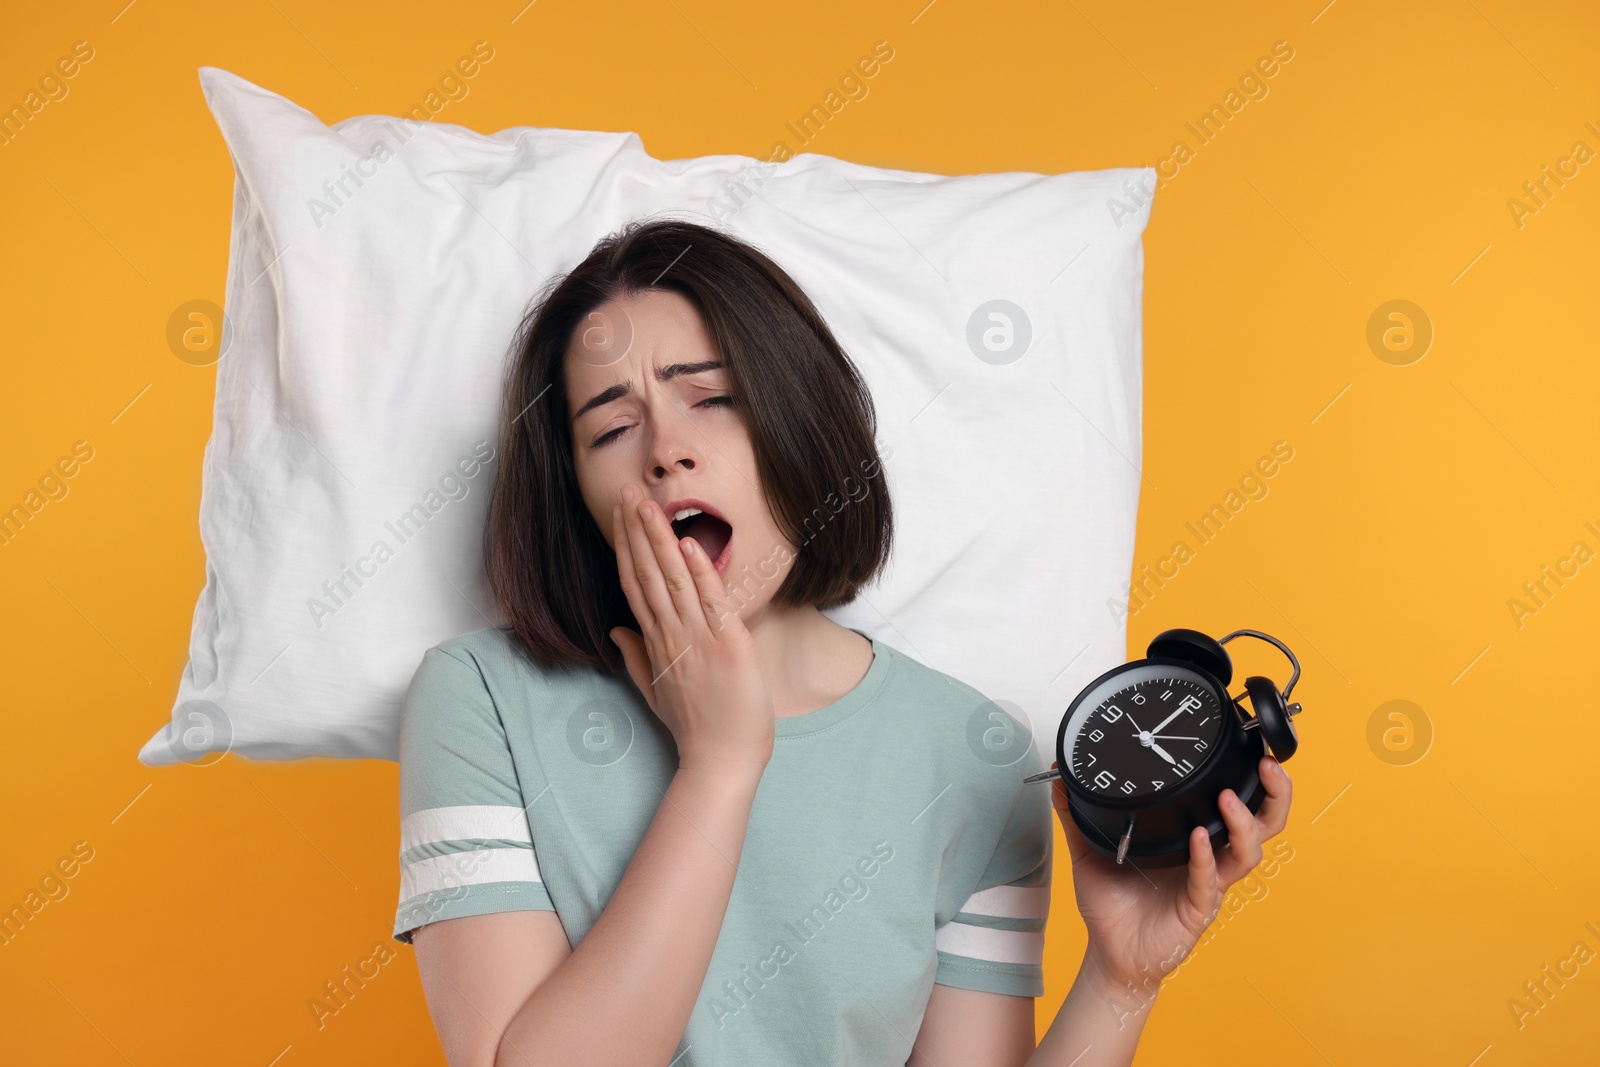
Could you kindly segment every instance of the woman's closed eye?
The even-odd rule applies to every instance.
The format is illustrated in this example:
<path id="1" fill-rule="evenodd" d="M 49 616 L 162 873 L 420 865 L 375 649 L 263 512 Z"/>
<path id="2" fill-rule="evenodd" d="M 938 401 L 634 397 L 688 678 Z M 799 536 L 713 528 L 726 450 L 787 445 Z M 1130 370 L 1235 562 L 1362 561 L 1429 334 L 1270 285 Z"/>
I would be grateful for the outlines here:
<path id="1" fill-rule="evenodd" d="M 732 407 L 737 403 L 732 395 L 718 395 L 706 399 L 696 404 L 696 408 L 709 407 Z M 623 426 L 610 431 L 594 441 L 591 447 L 599 447 L 610 442 L 625 433 L 631 427 Z"/>

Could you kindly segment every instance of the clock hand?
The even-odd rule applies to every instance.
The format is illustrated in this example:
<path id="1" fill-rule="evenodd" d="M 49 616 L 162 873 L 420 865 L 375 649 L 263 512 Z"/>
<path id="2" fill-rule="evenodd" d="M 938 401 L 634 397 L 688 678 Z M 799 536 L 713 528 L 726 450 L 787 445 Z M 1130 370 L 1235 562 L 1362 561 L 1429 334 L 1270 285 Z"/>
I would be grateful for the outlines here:
<path id="1" fill-rule="evenodd" d="M 1176 764 L 1175 759 L 1159 745 L 1152 741 L 1150 747 L 1156 754 L 1171 764 Z"/>
<path id="2" fill-rule="evenodd" d="M 1194 741 L 1199 740 L 1197 737 L 1182 736 L 1176 735 L 1152 735 L 1153 737 L 1157 736 L 1161 739 L 1188 740 Z"/>
<path id="3" fill-rule="evenodd" d="M 1187 709 L 1181 702 L 1179 708 L 1172 713 L 1165 719 L 1150 731 L 1153 735 L 1157 733 L 1171 722 L 1180 714 Z"/>

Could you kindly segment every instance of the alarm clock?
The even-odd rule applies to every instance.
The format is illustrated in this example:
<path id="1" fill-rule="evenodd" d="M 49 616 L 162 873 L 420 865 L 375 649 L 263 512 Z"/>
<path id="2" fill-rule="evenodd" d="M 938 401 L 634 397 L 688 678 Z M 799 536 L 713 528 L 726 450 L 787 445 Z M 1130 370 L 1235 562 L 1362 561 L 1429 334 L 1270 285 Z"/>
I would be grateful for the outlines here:
<path id="1" fill-rule="evenodd" d="M 1138 867 L 1169 867 L 1188 863 L 1188 837 L 1194 826 L 1205 826 L 1216 849 L 1227 843 L 1227 829 L 1215 798 L 1230 787 L 1253 814 L 1266 798 L 1258 763 L 1268 749 L 1282 763 L 1298 750 L 1298 734 L 1292 718 L 1303 709 L 1288 699 L 1300 675 L 1300 662 L 1282 641 L 1258 630 L 1239 629 L 1217 640 L 1199 631 L 1179 628 L 1161 632 L 1149 643 L 1147 657 L 1117 667 L 1097 677 L 1074 699 L 1063 715 L 1056 742 L 1057 767 L 1023 779 L 1030 783 L 1063 778 L 1070 815 L 1092 848 L 1106 858 Z M 1244 635 L 1274 644 L 1292 663 L 1292 677 L 1281 692 L 1269 677 L 1249 676 L 1239 697 L 1229 696 L 1234 667 L 1223 645 Z"/>

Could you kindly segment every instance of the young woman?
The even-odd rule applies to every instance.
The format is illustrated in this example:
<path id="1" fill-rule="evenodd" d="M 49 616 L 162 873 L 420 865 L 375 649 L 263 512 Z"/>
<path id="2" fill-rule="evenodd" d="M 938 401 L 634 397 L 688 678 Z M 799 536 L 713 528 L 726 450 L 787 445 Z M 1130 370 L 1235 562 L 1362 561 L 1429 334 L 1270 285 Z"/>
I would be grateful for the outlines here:
<path id="1" fill-rule="evenodd" d="M 1005 767 L 967 742 L 975 711 L 1028 735 L 973 688 L 830 619 L 818 610 L 850 602 L 887 561 L 894 529 L 868 390 L 811 302 L 781 268 L 742 241 L 690 223 L 656 219 L 609 237 L 536 303 L 518 333 L 487 539 L 490 584 L 510 623 L 449 639 L 426 653 L 406 697 L 401 730 L 402 889 L 394 936 L 414 945 L 429 1008 L 451 1064 L 870 1065 L 1129 1064 L 1160 977 L 1178 964 L 1287 818 L 1291 783 L 1275 761 L 1262 761 L 1268 800 L 1255 817 L 1228 791 L 1220 799 L 1231 842 L 1219 858 L 1197 827 L 1187 869 L 1142 871 L 1105 862 L 1082 841 L 1056 782 L 1053 806 L 1065 833 L 1089 943 L 1074 985 L 1041 1044 L 1033 1029 L 1051 872 L 1051 800 L 1021 778 L 1043 766 L 1036 745 Z"/>

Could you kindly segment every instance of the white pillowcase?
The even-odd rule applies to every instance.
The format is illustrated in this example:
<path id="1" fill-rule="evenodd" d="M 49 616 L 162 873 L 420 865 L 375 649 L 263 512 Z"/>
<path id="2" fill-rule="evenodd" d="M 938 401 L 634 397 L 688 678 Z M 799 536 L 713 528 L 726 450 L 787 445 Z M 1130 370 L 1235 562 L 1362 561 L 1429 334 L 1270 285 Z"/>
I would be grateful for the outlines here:
<path id="1" fill-rule="evenodd" d="M 1092 677 L 1125 659 L 1125 600 L 1140 482 L 1142 237 L 1154 174 L 1146 168 L 1048 175 L 1015 172 L 953 177 L 867 167 L 807 152 L 775 165 L 732 154 L 660 162 L 634 134 L 519 127 L 484 136 L 463 127 L 367 114 L 327 126 L 302 108 L 223 69 L 203 67 L 200 82 L 236 165 L 232 238 L 212 437 L 205 452 L 200 527 L 209 563 L 172 717 L 139 752 L 145 764 L 171 763 L 229 749 L 250 758 L 397 757 L 398 709 L 423 651 L 451 635 L 502 622 L 482 580 L 482 532 L 495 466 L 502 370 L 518 320 L 541 283 L 579 263 L 598 239 L 640 216 L 674 217 L 721 227 L 767 252 L 808 292 L 871 387 L 898 532 L 889 571 L 854 603 L 827 614 L 973 686 L 1028 723 L 1049 754 L 1062 708 Z M 974 745 L 990 719 L 974 708 Z"/>

